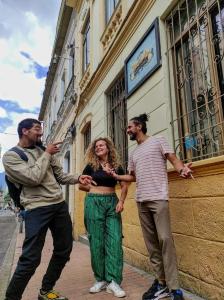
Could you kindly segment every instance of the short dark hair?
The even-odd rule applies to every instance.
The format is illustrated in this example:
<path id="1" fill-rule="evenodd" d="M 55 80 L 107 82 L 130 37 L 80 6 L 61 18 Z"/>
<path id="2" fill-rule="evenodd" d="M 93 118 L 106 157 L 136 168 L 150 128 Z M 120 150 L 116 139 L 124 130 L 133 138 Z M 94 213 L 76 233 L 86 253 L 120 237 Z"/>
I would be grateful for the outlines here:
<path id="1" fill-rule="evenodd" d="M 131 119 L 129 120 L 131 121 L 136 125 L 140 125 L 138 124 L 142 125 L 142 131 L 145 135 L 147 131 L 147 129 L 146 122 L 148 121 L 148 117 L 146 113 L 145 113 L 143 114 L 142 114 L 138 116 L 134 117 Z"/>
<path id="2" fill-rule="evenodd" d="M 34 124 L 38 124 L 41 125 L 41 122 L 36 119 L 28 118 L 23 120 L 18 124 L 17 133 L 18 131 L 19 138 L 21 138 L 23 134 L 22 130 L 23 128 L 27 129 L 31 129 L 34 125 Z"/>

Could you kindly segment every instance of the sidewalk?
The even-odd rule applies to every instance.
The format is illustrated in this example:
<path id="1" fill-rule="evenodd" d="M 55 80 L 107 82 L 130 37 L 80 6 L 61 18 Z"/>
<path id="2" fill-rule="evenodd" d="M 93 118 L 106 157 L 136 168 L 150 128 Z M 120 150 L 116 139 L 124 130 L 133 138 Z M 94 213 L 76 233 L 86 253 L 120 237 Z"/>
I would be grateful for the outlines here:
<path id="1" fill-rule="evenodd" d="M 66 265 L 60 278 L 55 287 L 55 289 L 59 291 L 64 295 L 65 295 L 71 300 L 112 300 L 119 299 L 109 294 L 104 291 L 96 294 L 89 294 L 89 289 L 94 282 L 93 274 L 91 269 L 89 247 L 86 245 L 79 242 L 75 242 L 70 261 Z M 132 300 L 142 300 L 142 294 L 146 291 L 153 280 L 151 276 L 132 267 L 126 264 L 125 263 L 124 269 L 122 286 L 127 293 L 127 297 L 123 299 Z M 33 277 L 31 279 L 26 289 L 22 299 L 23 300 L 37 299 L 37 295 L 39 290 L 42 278 L 47 266 L 52 253 L 52 242 L 51 235 L 48 233 L 42 255 L 41 263 Z M 18 234 L 13 266 L 12 270 L 14 270 L 21 252 L 22 244 L 24 238 L 24 234 Z M 197 296 L 187 296 L 185 300 L 195 299 L 199 299 Z"/>

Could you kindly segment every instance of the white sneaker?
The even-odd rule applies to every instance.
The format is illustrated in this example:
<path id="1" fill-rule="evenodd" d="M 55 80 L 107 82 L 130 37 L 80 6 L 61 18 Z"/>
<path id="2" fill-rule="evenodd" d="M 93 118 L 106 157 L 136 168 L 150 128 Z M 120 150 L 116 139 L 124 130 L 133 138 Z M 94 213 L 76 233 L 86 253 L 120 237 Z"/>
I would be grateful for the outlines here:
<path id="1" fill-rule="evenodd" d="M 125 297 L 126 295 L 125 291 L 116 283 L 117 282 L 112 281 L 111 282 L 107 287 L 106 291 L 109 293 L 113 293 L 114 295 L 115 296 L 119 298 Z"/>
<path id="2" fill-rule="evenodd" d="M 90 288 L 89 292 L 92 293 L 97 293 L 106 288 L 107 282 L 105 281 L 98 281 Z"/>

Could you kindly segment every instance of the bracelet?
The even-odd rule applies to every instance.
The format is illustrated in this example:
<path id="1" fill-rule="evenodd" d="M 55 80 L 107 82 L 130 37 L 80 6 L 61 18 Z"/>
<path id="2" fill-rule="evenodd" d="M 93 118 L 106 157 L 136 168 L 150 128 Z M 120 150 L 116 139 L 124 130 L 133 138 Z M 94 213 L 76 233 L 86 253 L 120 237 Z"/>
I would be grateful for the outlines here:
<path id="1" fill-rule="evenodd" d="M 80 180 L 78 179 L 82 176 L 80 175 L 79 175 L 77 180 L 79 181 L 77 182 L 81 184 Z"/>

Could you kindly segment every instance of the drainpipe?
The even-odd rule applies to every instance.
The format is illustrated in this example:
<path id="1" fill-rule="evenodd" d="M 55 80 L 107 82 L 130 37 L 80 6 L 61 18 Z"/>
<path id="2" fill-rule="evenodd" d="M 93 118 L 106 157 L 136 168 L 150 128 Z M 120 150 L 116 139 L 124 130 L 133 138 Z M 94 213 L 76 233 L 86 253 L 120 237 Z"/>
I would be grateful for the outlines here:
<path id="1" fill-rule="evenodd" d="M 173 113 L 172 103 L 171 86 L 170 73 L 169 66 L 170 68 L 170 63 L 168 49 L 168 45 L 167 32 L 166 34 L 166 44 L 167 50 L 165 54 L 166 56 L 167 68 L 168 74 L 167 78 L 168 76 L 168 95 L 170 107 L 171 119 L 172 121 L 174 120 Z M 172 126 L 171 124 L 172 130 L 172 140 L 173 148 L 175 151 L 175 140 L 174 129 L 173 122 L 172 122 Z"/>

